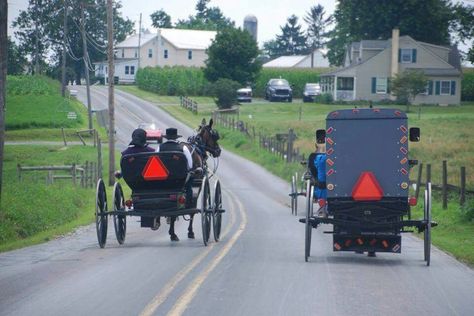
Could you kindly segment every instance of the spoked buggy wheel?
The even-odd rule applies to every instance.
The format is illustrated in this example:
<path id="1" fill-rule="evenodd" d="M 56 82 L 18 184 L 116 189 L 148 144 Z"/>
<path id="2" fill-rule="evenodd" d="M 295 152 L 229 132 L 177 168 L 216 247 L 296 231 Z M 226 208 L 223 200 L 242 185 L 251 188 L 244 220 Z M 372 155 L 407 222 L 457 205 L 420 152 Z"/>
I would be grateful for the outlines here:
<path id="1" fill-rule="evenodd" d="M 430 181 L 427 185 L 427 189 L 425 190 L 424 203 L 424 219 L 426 223 L 426 226 L 424 232 L 424 260 L 426 261 L 426 265 L 429 266 L 430 264 L 431 241 L 431 206 L 432 198 L 431 185 Z"/>
<path id="2" fill-rule="evenodd" d="M 310 257 L 311 247 L 312 225 L 310 223 L 310 219 L 312 218 L 313 214 L 313 189 L 311 185 L 310 180 L 307 180 L 306 189 L 306 210 L 305 233 L 305 262 L 308 262 L 308 258 Z"/>
<path id="3" fill-rule="evenodd" d="M 210 231 L 211 215 L 212 211 L 210 210 L 211 206 L 211 198 L 209 185 L 209 181 L 207 177 L 204 177 L 202 185 L 202 191 L 201 189 L 202 194 L 201 215 L 202 233 L 204 245 L 207 246 L 208 241 L 210 236 Z"/>
<path id="4" fill-rule="evenodd" d="M 222 221 L 222 214 L 220 210 L 222 209 L 222 198 L 220 181 L 218 179 L 215 184 L 214 194 L 214 198 L 213 217 L 212 216 L 213 229 L 214 239 L 216 242 L 219 241 L 220 237 Z"/>
<path id="5" fill-rule="evenodd" d="M 291 186 L 290 199 L 291 209 L 291 213 L 292 215 L 295 214 L 295 203 L 297 190 L 296 187 L 295 176 L 292 176 Z"/>
<path id="6" fill-rule="evenodd" d="M 118 215 L 114 214 L 113 217 L 115 232 L 116 237 L 119 244 L 123 244 L 125 240 L 126 232 L 126 215 Z M 120 183 L 116 182 L 114 186 L 114 198 L 113 211 L 125 211 L 125 203 L 123 191 L 121 187 Z"/>
<path id="7" fill-rule="evenodd" d="M 106 243 L 107 233 L 108 218 L 107 214 L 107 199 L 105 185 L 102 179 L 99 179 L 97 184 L 96 195 L 96 203 L 95 216 L 97 236 L 99 245 L 102 248 L 104 248 Z"/>

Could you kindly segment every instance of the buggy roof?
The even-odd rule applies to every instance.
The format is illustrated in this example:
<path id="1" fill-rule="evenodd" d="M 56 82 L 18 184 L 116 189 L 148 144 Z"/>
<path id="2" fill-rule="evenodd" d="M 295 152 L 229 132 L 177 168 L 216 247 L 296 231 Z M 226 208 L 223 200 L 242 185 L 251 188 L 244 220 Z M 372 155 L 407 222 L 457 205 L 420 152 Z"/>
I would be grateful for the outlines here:
<path id="1" fill-rule="evenodd" d="M 357 120 L 378 119 L 408 119 L 405 113 L 397 109 L 393 109 L 387 108 L 388 109 L 372 108 L 355 108 L 353 109 L 346 109 L 334 111 L 330 112 L 327 116 L 326 120 Z"/>

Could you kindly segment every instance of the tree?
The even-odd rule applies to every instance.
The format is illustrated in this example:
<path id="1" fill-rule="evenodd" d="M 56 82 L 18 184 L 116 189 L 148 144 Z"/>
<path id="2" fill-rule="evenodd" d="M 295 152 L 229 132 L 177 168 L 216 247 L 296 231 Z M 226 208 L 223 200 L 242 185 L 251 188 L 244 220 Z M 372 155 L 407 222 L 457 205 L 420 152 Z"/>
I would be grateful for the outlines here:
<path id="1" fill-rule="evenodd" d="M 414 100 L 417 95 L 426 91 L 428 81 L 425 75 L 421 71 L 411 70 L 406 70 L 401 73 L 397 73 L 391 81 L 391 87 L 392 93 L 396 96 L 398 101 L 407 105 L 407 112 L 409 112 L 409 106 Z"/>
<path id="2" fill-rule="evenodd" d="M 212 86 L 212 95 L 216 98 L 215 101 L 216 105 L 221 109 L 231 108 L 237 101 L 237 89 L 239 89 L 240 85 L 238 82 L 229 79 L 221 78 L 216 81 Z"/>
<path id="3" fill-rule="evenodd" d="M 13 24 L 18 30 L 15 34 L 20 43 L 20 52 L 26 56 L 30 56 L 35 65 L 38 58 L 38 65 L 48 56 L 54 64 L 60 64 L 63 39 L 63 32 L 64 0 L 30 0 L 27 10 L 21 12 Z M 105 59 L 105 48 L 107 40 L 106 31 L 106 0 L 83 0 L 81 1 L 65 1 L 69 5 L 68 24 L 68 38 L 67 45 L 68 51 L 67 66 L 73 68 L 76 75 L 76 82 L 80 84 L 80 79 L 86 70 L 82 59 L 83 55 L 82 40 L 80 30 L 81 3 L 84 3 L 85 11 L 85 29 L 88 46 L 89 62 L 89 70 L 92 70 L 92 62 Z M 133 22 L 122 18 L 120 12 L 121 5 L 120 1 L 116 1 L 113 9 L 114 21 L 115 40 L 119 42 L 124 40 L 133 30 Z M 38 38 L 38 45 L 36 45 L 36 38 Z M 38 48 L 38 54 L 35 53 Z"/>
<path id="4" fill-rule="evenodd" d="M 196 16 L 189 16 L 188 19 L 182 20 L 178 20 L 178 23 L 176 23 L 176 28 L 181 29 L 211 30 L 220 30 L 224 28 L 233 27 L 235 26 L 235 23 L 231 20 L 223 15 L 222 11 L 217 7 L 208 7 L 209 0 L 198 0 L 196 7 Z"/>
<path id="5" fill-rule="evenodd" d="M 230 28 L 226 28 L 218 32 L 212 44 L 207 50 L 208 59 L 205 62 L 206 66 L 204 73 L 207 79 L 212 82 L 216 81 L 220 78 L 227 78 L 238 82 L 243 85 L 253 82 L 261 69 L 261 63 L 255 59 L 259 53 L 257 44 L 252 37 L 246 30 Z"/>
<path id="6" fill-rule="evenodd" d="M 332 21 L 332 16 L 325 17 L 325 13 L 323 5 L 318 4 L 318 5 L 311 7 L 310 10 L 304 18 L 304 21 L 308 24 L 307 35 L 308 43 L 310 47 L 314 50 L 315 49 L 324 47 L 328 34 L 326 30 L 328 26 Z"/>
<path id="7" fill-rule="evenodd" d="M 276 39 L 264 43 L 264 48 L 269 55 L 273 57 L 276 57 L 284 55 L 296 55 L 307 54 L 309 51 L 308 47 L 306 43 L 306 37 L 301 29 L 301 25 L 298 24 L 298 17 L 292 14 L 287 20 L 287 22 L 284 26 L 280 27 L 281 31 L 281 34 L 276 36 Z"/>
<path id="8" fill-rule="evenodd" d="M 281 28 L 282 34 L 277 36 L 277 41 L 281 49 L 281 52 L 285 55 L 295 55 L 304 54 L 308 52 L 308 48 L 306 44 L 306 37 L 301 29 L 301 25 L 298 24 L 298 16 L 292 15 L 287 19 L 287 23 Z"/>
<path id="9" fill-rule="evenodd" d="M 11 41 L 11 40 L 8 36 L 7 41 L 8 58 L 7 65 L 7 73 L 10 75 L 17 75 L 22 74 L 25 70 L 26 62 L 27 62 L 25 57 L 20 53 L 19 48 L 16 44 L 15 42 Z"/>
<path id="10" fill-rule="evenodd" d="M 151 20 L 152 18 L 152 23 L 153 27 L 158 28 L 172 28 L 171 19 L 170 15 L 169 15 L 162 9 L 159 10 L 154 12 L 150 15 Z"/>
<path id="11" fill-rule="evenodd" d="M 330 35 L 331 39 L 328 44 L 329 51 L 328 58 L 332 65 L 342 65 L 345 49 L 351 42 L 366 39 L 387 39 L 391 37 L 392 29 L 398 27 L 401 35 L 408 35 L 416 40 L 441 45 L 447 45 L 451 43 L 450 31 L 460 19 L 450 0 L 419 0 L 415 1 L 395 0 L 384 0 L 378 1 L 364 0 L 358 1 L 340 0 L 334 13 L 335 27 Z M 469 24 L 459 22 L 457 26 Z"/>

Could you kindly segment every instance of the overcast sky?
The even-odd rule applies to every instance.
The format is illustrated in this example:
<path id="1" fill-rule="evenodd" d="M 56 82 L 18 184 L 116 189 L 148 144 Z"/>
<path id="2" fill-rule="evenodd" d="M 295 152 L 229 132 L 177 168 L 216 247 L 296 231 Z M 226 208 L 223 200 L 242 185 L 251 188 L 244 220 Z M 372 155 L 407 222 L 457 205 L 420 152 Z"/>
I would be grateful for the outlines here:
<path id="1" fill-rule="evenodd" d="M 234 20 L 237 26 L 242 26 L 244 17 L 249 14 L 255 15 L 258 20 L 258 38 L 259 46 L 262 46 L 263 42 L 273 39 L 276 35 L 280 33 L 280 26 L 284 25 L 288 17 L 293 14 L 299 17 L 301 25 L 305 23 L 302 20 L 311 7 L 317 4 L 322 4 L 328 14 L 332 14 L 335 9 L 336 1 L 328 0 L 321 0 L 317 1 L 313 0 L 211 0 L 208 6 L 217 6 L 221 9 L 225 16 Z M 170 15 L 173 23 L 195 14 L 195 6 L 198 0 L 169 0 L 163 1 L 141 0 L 121 0 L 123 7 L 121 11 L 124 16 L 136 22 L 136 28 L 138 29 L 139 14 L 142 13 L 142 23 L 145 28 L 152 29 L 151 24 L 150 14 L 157 10 L 162 9 Z M 9 24 L 11 27 L 11 21 L 18 16 L 19 11 L 27 8 L 28 0 L 8 0 L 9 10 Z M 464 0 L 465 3 L 473 4 L 474 0 Z M 460 44 L 460 49 L 466 51 L 466 46 Z M 9 28 L 9 36 L 13 33 Z"/>

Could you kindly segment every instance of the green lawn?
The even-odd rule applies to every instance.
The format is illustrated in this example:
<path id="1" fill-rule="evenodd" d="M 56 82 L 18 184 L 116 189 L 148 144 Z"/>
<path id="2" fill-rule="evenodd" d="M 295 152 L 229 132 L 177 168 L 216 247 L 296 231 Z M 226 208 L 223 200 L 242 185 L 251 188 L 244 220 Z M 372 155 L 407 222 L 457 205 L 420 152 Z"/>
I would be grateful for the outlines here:
<path id="1" fill-rule="evenodd" d="M 422 131 L 422 139 L 420 143 L 410 143 L 411 156 L 423 162 L 432 164 L 432 181 L 439 184 L 441 180 L 441 163 L 445 158 L 448 162 L 448 182 L 459 186 L 459 166 L 465 166 L 467 170 L 467 183 L 470 190 L 474 189 L 474 130 L 471 125 L 474 120 L 474 103 L 466 103 L 461 106 L 447 107 L 426 106 L 421 108 L 421 115 L 418 119 L 418 107 L 412 106 L 408 115 L 410 126 L 419 126 Z M 348 106 L 325 105 L 312 103 L 271 103 L 258 101 L 248 104 L 243 104 L 240 108 L 239 118 L 267 136 L 294 129 L 298 137 L 296 144 L 303 152 L 309 153 L 314 147 L 314 131 L 325 126 L 325 118 L 328 112 L 339 109 L 347 108 Z M 450 196 L 448 210 L 442 210 L 439 196 L 436 192 L 433 208 L 433 218 L 441 224 L 433 230 L 433 243 L 462 260 L 474 265 L 474 224 L 473 217 L 466 217 L 465 213 L 474 213 L 472 202 L 469 211 L 459 209 L 457 193 Z M 302 167 L 297 164 L 286 164 L 274 155 L 260 149 L 258 145 L 240 133 L 218 126 L 222 146 L 263 166 L 273 173 L 285 179 L 289 180 L 296 170 L 302 172 Z M 216 107 L 211 103 L 206 103 L 196 115 L 178 105 L 160 104 L 161 96 L 130 86 L 125 90 L 154 103 L 178 119 L 190 126 L 197 126 L 203 117 L 209 118 Z M 421 202 L 414 210 L 414 218 L 421 218 Z M 417 166 L 412 171 L 412 178 L 416 178 Z M 406 106 L 398 106 L 401 110 L 405 111 Z"/>

